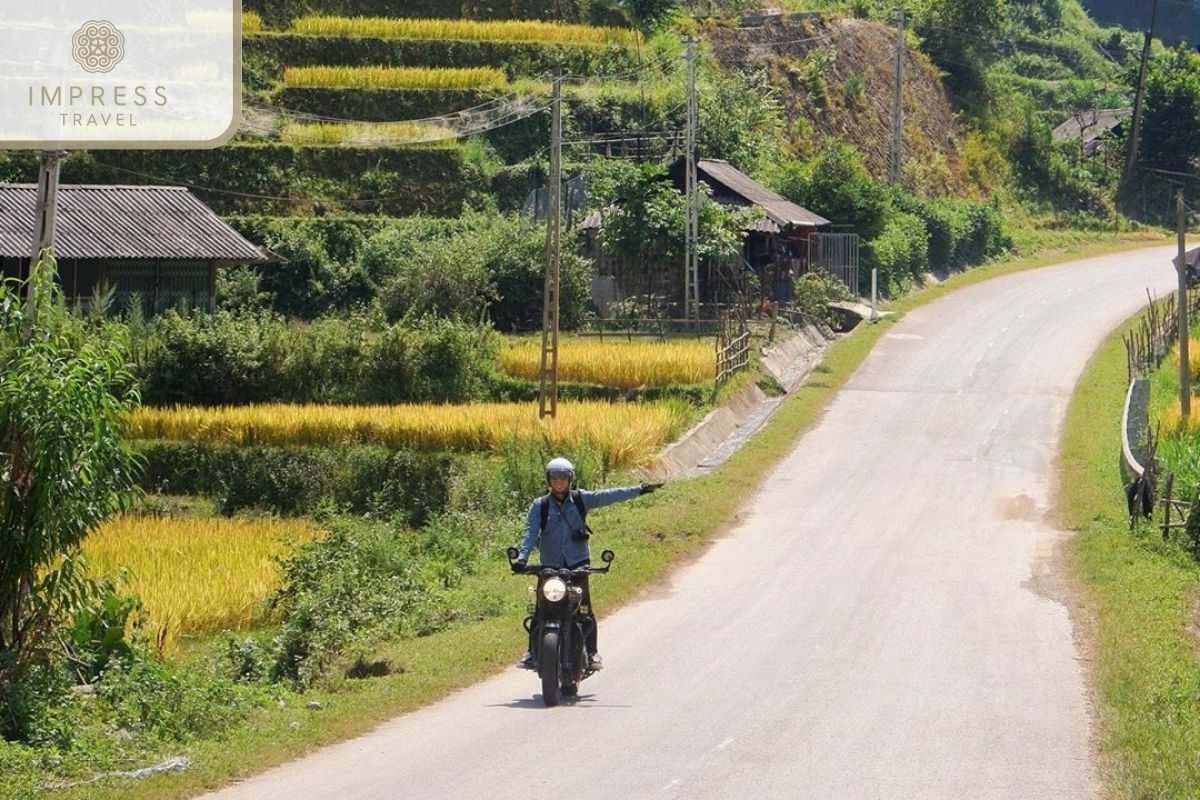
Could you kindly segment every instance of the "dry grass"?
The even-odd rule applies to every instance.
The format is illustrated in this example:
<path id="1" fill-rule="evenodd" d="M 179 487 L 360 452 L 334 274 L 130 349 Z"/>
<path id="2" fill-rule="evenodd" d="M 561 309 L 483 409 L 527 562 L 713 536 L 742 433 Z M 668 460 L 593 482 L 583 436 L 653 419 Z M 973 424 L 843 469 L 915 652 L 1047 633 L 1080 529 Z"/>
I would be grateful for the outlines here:
<path id="1" fill-rule="evenodd" d="M 168 648 L 182 635 L 204 634 L 227 629 L 245 629 L 271 619 L 265 603 L 278 584 L 276 558 L 288 552 L 295 544 L 315 538 L 317 531 L 302 521 L 265 519 L 182 518 L 178 519 L 144 516 L 121 516 L 110 521 L 85 540 L 84 551 L 95 574 L 100 575 L 126 570 L 125 589 L 141 598 L 149 619 L 156 629 L 164 632 Z"/>
<path id="2" fill-rule="evenodd" d="M 715 349 L 711 340 L 684 340 L 660 342 L 634 342 L 569 339 L 560 341 L 558 366 L 560 380 L 617 387 L 624 391 L 640 387 L 656 387 L 679 384 L 695 384 L 715 380 Z M 538 380 L 540 375 L 541 341 L 525 341 L 511 345 L 500 352 L 499 361 L 501 368 L 511 375 L 529 380 Z"/>
<path id="3" fill-rule="evenodd" d="M 454 68 L 390 67 L 310 66 L 306 67 L 289 67 L 284 70 L 283 83 L 290 88 L 424 89 L 428 90 L 504 88 L 507 82 L 504 71 L 491 67 Z"/>
<path id="4" fill-rule="evenodd" d="M 292 21 L 292 30 L 297 33 L 310 35 L 378 38 L 526 42 L 588 46 L 614 45 L 636 47 L 641 35 L 630 29 L 568 24 L 528 20 L 482 21 L 459 19 L 408 19 L 322 16 L 305 16 Z"/>
<path id="5" fill-rule="evenodd" d="M 539 420 L 535 403 L 483 403 L 464 405 L 404 405 L 378 406 L 294 405 L 280 404 L 214 408 L 139 409 L 131 419 L 130 434 L 133 438 L 215 442 L 238 445 L 336 446 L 353 443 L 373 443 L 392 448 L 496 452 L 515 442 L 547 443 L 557 450 L 568 450 L 583 444 L 603 454 L 612 467 L 647 463 L 661 446 L 675 438 L 690 421 L 691 411 L 684 402 L 632 404 L 595 402 L 559 403 L 557 419 Z"/>

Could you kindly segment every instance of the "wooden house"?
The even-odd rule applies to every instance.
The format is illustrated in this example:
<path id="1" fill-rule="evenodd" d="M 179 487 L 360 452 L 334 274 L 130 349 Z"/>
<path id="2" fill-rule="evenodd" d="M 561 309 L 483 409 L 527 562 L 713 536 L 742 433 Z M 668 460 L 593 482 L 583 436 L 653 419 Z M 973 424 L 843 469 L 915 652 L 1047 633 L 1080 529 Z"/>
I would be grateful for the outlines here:
<path id="1" fill-rule="evenodd" d="M 99 288 L 108 287 L 114 291 L 114 309 L 124 309 L 136 294 L 148 315 L 179 306 L 210 309 L 214 308 L 217 269 L 275 261 L 279 258 L 246 240 L 185 188 L 165 186 L 65 185 L 59 187 L 55 247 L 59 279 L 70 302 L 87 304 Z M 0 184 L 0 259 L 5 277 L 24 279 L 29 273 L 37 188 L 35 184 Z"/>

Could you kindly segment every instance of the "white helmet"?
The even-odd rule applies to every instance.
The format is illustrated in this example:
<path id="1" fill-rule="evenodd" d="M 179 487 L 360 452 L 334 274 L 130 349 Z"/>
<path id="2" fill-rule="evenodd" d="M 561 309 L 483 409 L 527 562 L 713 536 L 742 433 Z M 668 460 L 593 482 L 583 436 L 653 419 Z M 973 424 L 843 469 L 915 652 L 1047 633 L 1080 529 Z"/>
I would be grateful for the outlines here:
<path id="1" fill-rule="evenodd" d="M 572 463 L 568 459 L 561 457 L 556 457 L 546 464 L 545 471 L 547 479 L 554 477 L 567 477 L 573 482 L 575 478 L 575 469 Z"/>

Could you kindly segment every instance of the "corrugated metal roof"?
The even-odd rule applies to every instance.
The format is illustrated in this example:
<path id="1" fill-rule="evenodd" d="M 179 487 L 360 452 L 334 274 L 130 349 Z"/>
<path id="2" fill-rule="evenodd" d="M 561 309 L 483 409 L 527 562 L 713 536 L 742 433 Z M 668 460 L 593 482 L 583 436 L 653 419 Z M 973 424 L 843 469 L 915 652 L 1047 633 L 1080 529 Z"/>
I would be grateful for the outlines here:
<path id="1" fill-rule="evenodd" d="M 59 189 L 55 252 L 59 258 L 143 259 L 148 258 L 222 260 L 262 263 L 272 259 L 219 218 L 214 212 L 182 187 L 107 185 L 61 185 Z M 36 184 L 0 184 L 0 256 L 28 257 L 31 250 L 36 199 Z"/>
<path id="2" fill-rule="evenodd" d="M 1064 141 L 1082 138 L 1086 143 L 1095 139 L 1106 131 L 1113 129 L 1132 113 L 1131 109 L 1102 109 L 1090 110 L 1066 120 L 1052 131 L 1052 138 L 1057 141 Z"/>
<path id="3" fill-rule="evenodd" d="M 831 224 L 828 220 L 788 200 L 764 187 L 725 161 L 701 159 L 697 163 L 698 170 L 765 211 L 768 218 L 781 227 L 792 226 L 816 227 Z"/>

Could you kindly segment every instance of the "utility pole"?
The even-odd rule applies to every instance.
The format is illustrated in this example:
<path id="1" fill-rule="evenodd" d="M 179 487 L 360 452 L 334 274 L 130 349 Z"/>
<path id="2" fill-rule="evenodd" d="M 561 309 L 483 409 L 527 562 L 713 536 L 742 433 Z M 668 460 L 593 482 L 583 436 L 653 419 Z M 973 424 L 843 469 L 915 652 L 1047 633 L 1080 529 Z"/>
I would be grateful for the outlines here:
<path id="1" fill-rule="evenodd" d="M 1155 25 L 1158 5 L 1158 0 L 1154 0 L 1149 28 L 1145 32 L 1136 88 L 1130 135 L 1124 172 L 1122 176 L 1122 183 L 1128 181 L 1132 175 L 1137 158 L 1138 144 L 1140 129 L 1143 94 L 1145 73 Z"/>
<path id="2" fill-rule="evenodd" d="M 57 200 L 61 159 L 66 155 L 66 151 L 56 150 L 44 150 L 42 154 L 37 189 L 29 271 L 30 277 L 44 249 L 52 253 L 55 245 L 56 229 Z M 33 307 L 34 292 L 27 288 L 28 318 L 31 322 L 37 310 Z"/>
<path id="3" fill-rule="evenodd" d="M 561 78 L 556 76 L 553 82 L 551 106 L 550 171 L 548 186 L 547 236 L 546 255 L 547 262 L 544 297 L 541 363 L 541 385 L 539 403 L 539 419 L 548 416 L 555 418 L 557 414 L 560 264 L 561 248 L 561 151 L 562 139 L 561 116 Z"/>
<path id="4" fill-rule="evenodd" d="M 687 218 L 685 240 L 685 316 L 697 324 L 699 319 L 698 240 L 699 195 L 697 188 L 696 143 L 698 127 L 698 105 L 696 91 L 696 40 L 689 36 L 687 40 L 687 101 L 686 168 Z"/>
<path id="5" fill-rule="evenodd" d="M 1183 187 L 1177 187 L 1176 199 L 1177 207 L 1177 238 L 1178 260 L 1177 270 L 1178 290 L 1178 315 L 1180 375 L 1180 399 L 1182 420 L 1187 420 L 1190 414 L 1191 380 L 1190 375 L 1187 284 L 1186 273 L 1186 214 Z"/>
<path id="6" fill-rule="evenodd" d="M 894 87 L 892 115 L 892 135 L 889 165 L 889 184 L 898 185 L 901 178 L 901 152 L 903 137 L 902 83 L 903 79 L 903 67 L 905 51 L 904 37 L 905 11 L 902 7 L 897 10 L 897 36 L 895 48 Z"/>

